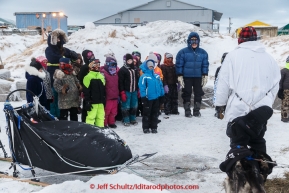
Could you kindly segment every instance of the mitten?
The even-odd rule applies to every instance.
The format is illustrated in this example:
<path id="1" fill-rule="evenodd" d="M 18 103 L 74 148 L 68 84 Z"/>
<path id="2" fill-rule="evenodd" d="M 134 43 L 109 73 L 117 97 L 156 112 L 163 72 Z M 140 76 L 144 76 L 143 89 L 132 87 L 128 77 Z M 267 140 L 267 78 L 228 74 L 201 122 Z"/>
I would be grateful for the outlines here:
<path id="1" fill-rule="evenodd" d="M 208 80 L 208 76 L 206 75 L 202 75 L 202 81 L 201 86 L 204 87 L 207 83 Z"/>
<path id="2" fill-rule="evenodd" d="M 126 93 L 125 95 L 125 91 L 121 91 L 120 93 L 120 97 L 122 102 L 126 102 L 127 98 Z"/>
<path id="3" fill-rule="evenodd" d="M 84 108 L 86 109 L 84 110 L 91 111 L 92 107 L 92 105 L 90 101 L 87 101 Z"/>
<path id="4" fill-rule="evenodd" d="M 178 81 L 182 89 L 183 87 L 184 89 L 184 83 L 183 76 L 178 76 Z"/>

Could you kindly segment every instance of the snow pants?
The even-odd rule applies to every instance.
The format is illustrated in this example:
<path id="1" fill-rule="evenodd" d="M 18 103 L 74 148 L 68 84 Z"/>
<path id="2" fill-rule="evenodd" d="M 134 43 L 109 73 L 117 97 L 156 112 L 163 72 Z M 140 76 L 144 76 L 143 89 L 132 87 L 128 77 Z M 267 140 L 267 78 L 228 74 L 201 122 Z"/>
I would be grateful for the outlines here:
<path id="1" fill-rule="evenodd" d="M 143 129 L 157 129 L 158 120 L 159 112 L 159 100 L 157 99 L 153 99 L 155 100 L 150 100 L 145 104 L 143 106 L 142 126 Z"/>
<path id="2" fill-rule="evenodd" d="M 68 111 L 70 114 L 70 121 L 78 121 L 78 114 L 77 116 L 78 111 L 77 107 L 73 107 L 69 109 L 60 109 L 60 115 L 59 119 L 62 120 L 68 120 Z"/>
<path id="3" fill-rule="evenodd" d="M 167 114 L 177 114 L 178 112 L 178 96 L 177 85 L 175 84 L 170 84 L 169 86 L 168 84 L 169 91 L 166 95 L 165 93 L 164 111 Z"/>
<path id="4" fill-rule="evenodd" d="M 125 102 L 122 102 L 122 108 L 123 122 L 125 123 L 129 123 L 133 121 L 136 121 L 136 114 L 138 102 L 137 93 L 137 91 L 131 92 L 129 92 L 125 91 L 126 95 L 127 98 Z"/>
<path id="5" fill-rule="evenodd" d="M 60 116 L 60 111 L 58 105 L 58 94 L 54 88 L 52 86 L 53 95 L 54 99 L 52 103 L 50 103 L 50 113 L 54 116 L 59 118 Z"/>
<path id="6" fill-rule="evenodd" d="M 104 105 L 102 104 L 92 104 L 92 108 L 91 111 L 87 111 L 86 123 L 89 124 L 94 125 L 100 127 L 104 127 L 104 122 L 105 116 Z"/>
<path id="7" fill-rule="evenodd" d="M 281 109 L 281 116 L 282 120 L 287 121 L 289 121 L 289 89 L 285 89 L 283 93 L 284 93 L 284 99 L 282 100 Z"/>
<path id="8" fill-rule="evenodd" d="M 201 103 L 202 99 L 202 97 L 204 94 L 201 84 L 202 82 L 202 78 L 200 77 L 184 77 L 184 87 L 182 90 L 182 95 L 181 95 L 183 99 L 183 103 L 190 102 L 191 102 L 191 100 L 192 90 L 194 93 L 194 104 L 197 102 Z"/>
<path id="9" fill-rule="evenodd" d="M 106 100 L 105 111 L 105 119 L 104 124 L 105 126 L 110 125 L 116 124 L 115 123 L 115 116 L 117 115 L 118 101 L 119 100 L 115 99 L 113 100 Z"/>

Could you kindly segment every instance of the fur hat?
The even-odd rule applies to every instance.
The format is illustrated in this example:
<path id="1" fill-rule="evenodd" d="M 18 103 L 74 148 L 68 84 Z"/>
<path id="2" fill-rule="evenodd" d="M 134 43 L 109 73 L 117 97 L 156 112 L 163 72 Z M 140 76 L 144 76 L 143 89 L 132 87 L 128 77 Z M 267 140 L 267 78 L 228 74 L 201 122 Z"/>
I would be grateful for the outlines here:
<path id="1" fill-rule="evenodd" d="M 238 43 L 239 44 L 244 43 L 242 42 L 252 41 L 256 41 L 257 39 L 257 33 L 254 27 L 250 26 L 246 27 L 242 28 L 242 29 L 239 34 Z"/>
<path id="2" fill-rule="evenodd" d="M 58 39 L 59 37 L 61 44 L 64 44 L 68 42 L 68 38 L 66 34 L 63 30 L 59 29 L 56 29 L 52 31 L 49 35 L 51 36 L 50 43 L 53 45 L 57 45 L 57 37 Z"/>
<path id="3" fill-rule="evenodd" d="M 156 62 L 158 62 L 158 59 L 156 55 L 152 52 L 150 52 L 148 57 L 147 60 L 152 60 Z"/>

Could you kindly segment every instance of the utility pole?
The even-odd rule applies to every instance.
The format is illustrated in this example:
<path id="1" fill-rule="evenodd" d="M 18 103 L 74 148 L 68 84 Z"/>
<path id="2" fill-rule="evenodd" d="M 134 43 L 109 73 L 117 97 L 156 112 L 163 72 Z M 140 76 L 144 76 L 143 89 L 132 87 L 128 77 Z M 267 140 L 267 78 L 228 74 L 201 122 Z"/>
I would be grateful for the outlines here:
<path id="1" fill-rule="evenodd" d="M 234 23 L 231 23 L 231 17 L 229 17 L 229 29 L 228 27 L 229 31 L 229 35 L 231 30 L 231 25 Z"/>

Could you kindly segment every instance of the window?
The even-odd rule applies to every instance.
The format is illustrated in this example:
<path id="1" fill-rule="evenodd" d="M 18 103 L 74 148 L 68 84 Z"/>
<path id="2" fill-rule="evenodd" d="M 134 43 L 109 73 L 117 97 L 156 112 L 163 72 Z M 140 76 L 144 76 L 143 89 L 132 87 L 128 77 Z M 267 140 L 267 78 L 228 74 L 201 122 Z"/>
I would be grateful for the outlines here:
<path id="1" fill-rule="evenodd" d="M 115 23 L 121 23 L 121 19 L 119 18 L 115 18 Z"/>
<path id="2" fill-rule="evenodd" d="M 171 1 L 167 1 L 166 3 L 167 7 L 170 7 L 171 5 Z"/>
<path id="3" fill-rule="evenodd" d="M 140 18 L 134 18 L 134 23 L 140 23 Z"/>

